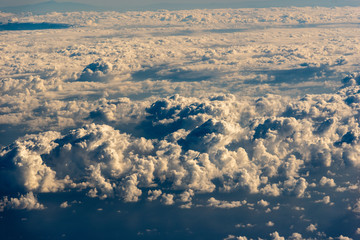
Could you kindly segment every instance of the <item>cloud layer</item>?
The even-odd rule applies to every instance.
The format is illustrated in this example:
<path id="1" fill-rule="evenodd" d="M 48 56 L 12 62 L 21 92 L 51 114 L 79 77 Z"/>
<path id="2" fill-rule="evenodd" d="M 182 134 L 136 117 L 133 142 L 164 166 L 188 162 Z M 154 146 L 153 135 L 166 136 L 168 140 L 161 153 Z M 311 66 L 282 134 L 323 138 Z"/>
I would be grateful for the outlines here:
<path id="1" fill-rule="evenodd" d="M 4 32 L 0 37 L 2 54 L 0 58 L 0 129 L 2 134 L 0 156 L 0 210 L 47 210 L 46 196 L 56 196 L 63 193 L 75 193 L 83 199 L 98 201 L 118 200 L 122 203 L 146 203 L 168 208 L 220 211 L 250 211 L 249 217 L 235 224 L 228 239 L 248 239 L 252 228 L 271 239 L 284 239 L 282 224 L 276 217 L 288 211 L 299 220 L 300 231 L 286 227 L 287 239 L 319 238 L 353 236 L 358 235 L 358 223 L 354 220 L 341 236 L 331 233 L 330 220 L 342 218 L 358 219 L 360 210 L 359 193 L 360 143 L 359 139 L 360 79 L 358 66 L 359 56 L 358 8 L 342 8 L 230 9 L 208 10 L 109 13 L 53 13 L 45 15 L 16 15 L 0 13 L 1 22 L 53 22 L 71 24 L 71 29 L 25 32 Z M 56 206 L 64 211 L 76 207 L 79 200 L 62 199 Z M 320 218 L 313 208 L 323 208 L 325 216 Z M 241 236 L 240 231 L 250 231 L 247 237 Z M 257 216 L 257 222 L 250 215 Z"/>
<path id="2" fill-rule="evenodd" d="M 176 95 L 168 98 L 159 99 L 145 107 L 142 120 L 135 126 L 144 137 L 137 137 L 120 131 L 108 125 L 92 124 L 71 131 L 66 134 L 55 132 L 45 132 L 20 138 L 10 145 L 1 150 L 1 176 L 4 183 L 1 190 L 5 192 L 55 192 L 73 188 L 87 189 L 89 197 L 119 197 L 128 202 L 138 201 L 144 192 L 140 189 L 158 189 L 164 192 L 163 183 L 175 191 L 193 191 L 197 193 L 220 191 L 230 192 L 240 188 L 246 189 L 250 193 L 258 193 L 268 196 L 294 195 L 301 198 L 311 196 L 307 190 L 310 184 L 322 188 L 344 187 L 347 181 L 357 185 L 358 179 L 340 179 L 348 171 L 360 168 L 358 147 L 359 143 L 358 138 L 359 127 L 356 120 L 359 105 L 346 101 L 358 91 L 359 86 L 351 86 L 341 90 L 336 94 L 311 95 L 284 104 L 280 96 L 276 98 L 271 95 L 253 100 L 241 101 L 231 95 L 219 95 L 206 98 L 189 98 Z M 116 115 L 117 107 L 109 110 L 105 104 L 107 114 L 88 114 L 101 122 L 110 122 L 108 116 Z M 263 200 L 260 205 L 267 206 Z M 342 192 L 352 190 L 344 188 Z"/>

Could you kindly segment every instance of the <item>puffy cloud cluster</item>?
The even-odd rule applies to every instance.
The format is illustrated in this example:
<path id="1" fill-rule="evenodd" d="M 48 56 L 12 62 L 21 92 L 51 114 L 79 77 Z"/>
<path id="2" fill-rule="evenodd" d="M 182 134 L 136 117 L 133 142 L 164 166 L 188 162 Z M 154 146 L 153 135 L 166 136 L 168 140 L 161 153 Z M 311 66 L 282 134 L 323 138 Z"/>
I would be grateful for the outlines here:
<path id="1" fill-rule="evenodd" d="M 1 146 L 9 144 L 19 137 L 29 133 L 52 130 L 62 132 L 92 123 L 106 124 L 135 135 L 134 124 L 143 119 L 146 107 L 157 97 L 164 97 L 176 94 L 183 96 L 207 96 L 220 93 L 231 93 L 241 100 L 246 96 L 261 96 L 267 93 L 286 95 L 301 95 L 305 92 L 332 92 L 341 85 L 336 79 L 345 72 L 355 71 L 359 60 L 359 37 L 356 28 L 358 8 L 283 8 L 275 9 L 201 10 L 115 13 L 52 13 L 45 15 L 17 15 L 1 13 L 1 21 L 69 23 L 75 27 L 67 29 L 30 32 L 23 31 L 9 32 L 0 36 L 1 45 L 0 68 L 0 130 L 4 134 L 0 141 Z M 356 84 L 358 77 L 354 75 L 344 80 L 345 85 Z M 272 185 L 265 190 L 274 195 L 281 193 Z M 347 98 L 347 103 L 356 104 L 358 98 L 354 95 Z M 354 162 L 358 153 L 347 154 L 348 162 Z M 278 111 L 283 104 L 273 105 L 268 110 Z M 319 131 L 332 124 L 330 119 Z M 276 101 L 269 96 L 266 101 Z M 329 161 L 325 155 L 322 161 Z"/>
<path id="2" fill-rule="evenodd" d="M 199 9 L 193 10 L 171 11 L 166 10 L 141 12 L 131 11 L 123 13 L 119 12 L 99 12 L 95 14 L 92 12 L 84 12 L 62 13 L 54 12 L 42 15 L 23 14 L 19 15 L 8 13 L 0 13 L 0 21 L 4 23 L 10 22 L 42 22 L 46 21 L 53 22 L 58 22 L 88 26 L 108 25 L 108 29 L 110 24 L 116 22 L 116 27 L 126 27 L 133 25 L 140 27 L 146 26 L 150 23 L 157 26 L 163 26 L 169 24 L 190 26 L 203 25 L 207 25 L 220 26 L 232 24 L 234 25 L 239 24 L 251 25 L 256 24 L 268 25 L 297 24 L 324 24 L 335 21 L 336 23 L 357 22 L 358 20 L 357 7 L 330 8 L 320 7 L 315 8 L 307 7 L 293 7 L 287 9 L 285 14 L 282 8 L 271 8 L 270 12 L 267 8 L 251 9 L 210 9 L 205 11 Z"/>
<path id="3" fill-rule="evenodd" d="M 78 80 L 81 81 L 100 81 L 105 80 L 105 76 L 112 71 L 112 64 L 108 62 L 101 61 L 101 59 L 99 60 L 94 62 L 85 67 L 80 76 Z"/>
<path id="4" fill-rule="evenodd" d="M 348 96 L 356 96 L 357 85 L 341 89 L 338 94 L 309 95 L 285 104 L 280 97 L 276 100 L 272 95 L 254 99 L 241 101 L 231 95 L 219 95 L 203 98 L 188 98 L 177 95 L 157 100 L 143 108 L 145 112 L 133 129 L 138 128 L 137 136 L 122 132 L 109 125 L 91 124 L 64 134 L 57 132 L 46 132 L 23 137 L 1 150 L 1 165 L 0 174 L 2 181 L 1 191 L 11 194 L 19 192 L 32 192 L 41 193 L 62 191 L 66 189 L 85 189 L 88 196 L 101 198 L 118 197 L 127 202 L 137 202 L 142 196 L 145 189 L 148 193 L 148 200 L 155 200 L 161 196 L 161 201 L 168 206 L 178 200 L 191 203 L 194 193 L 231 192 L 241 189 L 254 193 L 275 197 L 284 196 L 309 197 L 311 192 L 308 188 L 311 181 L 318 179 L 319 184 L 310 184 L 317 189 L 347 184 L 342 178 L 344 173 L 359 166 L 358 151 L 358 137 L 359 127 L 356 121 L 357 104 L 347 102 Z M 105 104 L 97 110 L 89 114 L 91 118 L 111 124 L 118 109 Z M 240 201 L 225 202 L 210 198 L 207 205 L 222 208 L 241 206 Z M 325 196 L 320 202 L 331 205 L 330 196 Z M 266 208 L 270 203 L 262 199 L 257 204 Z M 162 185 L 169 186 L 172 191 L 183 191 L 178 196 Z M 331 172 L 336 172 L 338 179 Z M 277 111 L 269 111 L 270 107 Z"/>
<path id="5" fill-rule="evenodd" d="M 308 231 L 312 232 L 317 230 L 317 226 L 313 224 L 311 224 L 305 229 Z"/>
<path id="6" fill-rule="evenodd" d="M 326 239 L 327 216 L 333 220 L 335 215 L 340 219 L 357 217 L 360 211 L 359 192 L 360 143 L 359 138 L 360 83 L 359 74 L 355 72 L 343 78 L 344 73 L 358 71 L 359 54 L 358 8 L 274 8 L 267 9 L 164 11 L 154 12 L 49 14 L 37 16 L 28 15 L 16 16 L 0 13 L 1 19 L 23 22 L 63 22 L 75 26 L 68 29 L 31 32 L 7 32 L 1 35 L 0 78 L 0 193 L 0 210 L 17 209 L 42 209 L 51 207 L 43 197 L 76 192 L 76 196 L 111 201 L 137 202 L 148 201 L 148 206 L 157 206 L 154 202 L 169 206 L 180 207 L 179 212 L 194 207 L 194 212 L 209 208 L 209 212 L 237 212 L 245 218 L 228 225 L 245 232 L 234 232 L 228 239 L 249 239 L 255 235 L 237 237 L 250 229 L 264 233 L 262 237 L 276 239 Z M 75 206 L 76 200 L 63 199 L 51 205 L 61 209 Z M 346 239 L 343 235 L 359 234 L 358 226 L 351 225 L 347 231 L 331 236 Z M 285 213 L 299 222 L 285 226 L 280 215 Z M 315 216 L 314 208 L 321 209 L 324 216 Z M 105 213 L 105 205 L 96 209 Z"/>
<path id="7" fill-rule="evenodd" d="M 0 200 L 0 212 L 4 211 L 4 209 L 15 209 L 24 210 L 22 209 L 29 210 L 40 210 L 45 209 L 44 205 L 39 203 L 36 197 L 32 192 L 30 192 L 25 195 L 22 195 L 18 198 L 9 198 L 5 196 L 4 198 Z"/>

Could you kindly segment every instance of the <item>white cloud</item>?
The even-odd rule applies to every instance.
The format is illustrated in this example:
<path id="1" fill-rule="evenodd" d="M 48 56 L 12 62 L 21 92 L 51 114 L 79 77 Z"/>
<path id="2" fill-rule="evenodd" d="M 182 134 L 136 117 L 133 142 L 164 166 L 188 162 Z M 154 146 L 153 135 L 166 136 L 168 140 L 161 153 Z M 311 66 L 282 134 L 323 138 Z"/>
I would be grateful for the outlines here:
<path id="1" fill-rule="evenodd" d="M 162 192 L 161 190 L 149 190 L 148 193 L 148 198 L 146 198 L 150 201 L 153 201 L 157 199 L 157 198 L 161 196 Z"/>
<path id="2" fill-rule="evenodd" d="M 306 229 L 307 231 L 312 232 L 316 231 L 317 229 L 317 224 L 313 225 L 315 224 L 310 224 Z"/>
<path id="3" fill-rule="evenodd" d="M 38 201 L 35 195 L 31 192 L 30 192 L 25 195 L 22 195 L 18 198 L 9 198 L 5 196 L 4 198 L 0 200 L 0 211 L 3 211 L 8 208 L 11 209 L 16 209 L 37 210 L 41 210 L 45 209 L 44 205 L 38 202 Z"/>
<path id="4" fill-rule="evenodd" d="M 272 221 L 268 221 L 266 224 L 266 226 L 271 227 L 273 227 L 275 225 Z"/>
<path id="5" fill-rule="evenodd" d="M 191 189 L 190 189 L 186 191 L 181 194 L 180 195 L 180 200 L 183 202 L 191 202 L 192 200 L 193 195 L 194 197 L 194 191 Z"/>
<path id="6" fill-rule="evenodd" d="M 285 238 L 279 235 L 279 233 L 275 231 L 276 232 L 271 233 L 270 236 L 271 236 L 273 240 L 285 240 Z"/>
<path id="7" fill-rule="evenodd" d="M 226 240 L 247 240 L 249 239 L 245 236 L 239 236 L 237 237 L 233 235 L 229 235 L 225 238 L 223 239 Z"/>
<path id="8" fill-rule="evenodd" d="M 145 127 L 144 132 L 163 131 L 156 139 L 148 139 L 123 133 L 108 125 L 91 124 L 81 128 L 75 129 L 64 135 L 56 132 L 47 132 L 20 138 L 13 146 L 2 149 L 1 156 L 12 164 L 22 162 L 12 170 L 26 177 L 20 179 L 12 179 L 20 190 L 25 187 L 28 191 L 45 192 L 55 192 L 70 188 L 88 188 L 89 196 L 103 198 L 121 196 L 126 202 L 138 201 L 142 194 L 142 189 L 155 186 L 155 181 L 160 182 L 159 191 L 164 180 L 171 181 L 173 190 L 184 190 L 179 199 L 184 202 L 189 202 L 197 192 L 231 191 L 240 187 L 246 189 L 251 193 L 257 193 L 277 197 L 289 194 L 299 197 L 309 197 L 307 179 L 317 176 L 315 171 L 312 175 L 299 173 L 309 172 L 307 164 L 328 168 L 332 166 L 319 160 L 324 155 L 333 154 L 332 158 L 341 158 L 341 148 L 336 147 L 338 143 L 349 130 L 338 124 L 339 135 L 335 132 L 316 140 L 317 133 L 313 131 L 314 119 L 324 114 L 322 108 L 328 108 L 329 113 L 335 108 L 334 103 L 340 101 L 338 96 L 309 96 L 307 100 L 302 100 L 291 105 L 291 114 L 297 117 L 296 108 L 312 108 L 313 113 L 306 113 L 302 119 L 279 117 L 254 117 L 263 114 L 263 110 L 257 107 L 264 99 L 254 102 L 255 106 L 251 107 L 251 101 L 247 102 L 249 108 L 243 108 L 240 112 L 236 110 L 242 102 L 231 95 L 222 95 L 200 98 L 189 98 L 176 96 L 155 100 L 149 107 L 134 108 L 136 114 L 146 115 L 138 112 L 142 109 L 148 113 L 137 125 Z M 320 186 L 336 186 L 335 180 L 322 176 L 320 182 Z M 126 99 L 119 102 L 128 106 L 135 104 Z M 347 144 L 346 152 L 356 149 Z M 281 114 L 290 114 L 286 106 Z M 114 103 L 103 100 L 105 107 Z M 346 110 L 343 114 L 345 118 L 351 116 Z M 314 103 L 321 100 L 324 104 L 319 106 Z M 272 181 L 281 176 L 283 181 Z M 106 117 L 110 123 L 114 117 Z M 219 179 L 216 186 L 213 179 Z M 255 141 L 247 141 L 253 137 Z"/>
<path id="9" fill-rule="evenodd" d="M 213 198 L 208 199 L 208 207 L 223 208 L 227 209 L 228 208 L 235 208 L 243 206 L 241 205 L 243 204 L 239 201 L 221 201 L 216 199 L 212 197 Z"/>
<path id="10" fill-rule="evenodd" d="M 322 200 L 318 200 L 314 202 L 319 203 L 321 203 L 333 205 L 333 204 L 330 199 L 330 196 L 324 196 Z"/>
<path id="11" fill-rule="evenodd" d="M 72 206 L 66 201 L 60 204 L 61 209 L 62 208 L 67 208 Z"/>
<path id="12" fill-rule="evenodd" d="M 328 185 L 326 186 L 332 187 L 336 187 L 336 185 L 334 181 L 334 179 L 328 178 L 324 176 L 320 179 L 320 185 L 323 186 Z"/>
<path id="13" fill-rule="evenodd" d="M 267 184 L 265 187 L 260 189 L 260 192 L 263 194 L 270 196 L 274 196 L 276 197 L 281 195 L 281 190 L 279 189 L 277 184 Z"/>
<path id="14" fill-rule="evenodd" d="M 341 235 L 335 239 L 344 240 L 351 240 L 353 239 L 346 236 Z"/>
<path id="15" fill-rule="evenodd" d="M 164 193 L 163 195 L 162 193 L 162 197 L 161 201 L 166 205 L 173 205 L 174 203 L 174 195 L 170 194 L 168 194 Z"/>
<path id="16" fill-rule="evenodd" d="M 139 182 L 138 183 L 137 175 L 133 174 L 129 176 L 128 176 L 123 180 L 123 184 L 121 184 L 120 188 L 121 194 L 125 202 L 137 202 L 142 193 L 142 192 L 137 186 Z"/>
<path id="17" fill-rule="evenodd" d="M 85 67 L 80 76 L 78 80 L 79 81 L 86 81 L 91 82 L 96 81 L 94 82 L 102 81 L 106 81 L 106 75 L 110 73 L 112 70 L 112 64 L 108 62 L 103 61 L 100 59 L 95 62 L 90 64 Z"/>
<path id="18" fill-rule="evenodd" d="M 75 25 L 56 37 L 53 30 L 39 32 L 30 43 L 27 32 L 1 34 L 0 79 L 0 128 L 1 134 L 0 167 L 1 191 L 9 196 L 2 199 L 2 210 L 17 205 L 27 209 L 44 207 L 33 196 L 34 205 L 22 203 L 33 194 L 79 191 L 89 197 L 121 199 L 126 202 L 136 202 L 144 198 L 151 202 L 158 199 L 165 204 L 177 204 L 182 208 L 205 206 L 220 208 L 233 208 L 243 206 L 259 213 L 258 207 L 274 215 L 278 207 L 268 208 L 269 202 L 260 199 L 269 199 L 273 202 L 290 202 L 300 206 L 285 206 L 317 222 L 309 212 L 308 204 L 319 202 L 331 205 L 334 200 L 348 198 L 350 214 L 358 214 L 360 210 L 355 195 L 359 187 L 353 174 L 360 166 L 358 113 L 360 108 L 358 63 L 359 59 L 359 33 L 356 29 L 359 8 L 294 8 L 194 10 L 182 11 L 85 13 L 10 16 L 0 12 L 0 20 L 13 19 L 20 22 L 62 22 Z M 220 193 L 232 196 L 242 192 L 243 199 L 257 199 L 252 205 L 240 200 L 231 201 L 217 200 Z M 349 73 L 342 82 L 335 80 Z M 9 198 L 19 193 L 25 194 L 18 198 Z M 207 194 L 205 204 L 201 194 Z M 74 204 L 65 202 L 61 206 L 69 206 Z M 275 232 L 272 238 L 282 238 Z M 294 233 L 293 239 L 302 237 Z"/>
<path id="19" fill-rule="evenodd" d="M 294 233 L 287 239 L 292 240 L 303 240 L 304 239 L 300 233 Z"/>
<path id="20" fill-rule="evenodd" d="M 266 201 L 262 199 L 256 203 L 259 204 L 257 205 L 264 207 L 265 207 L 269 206 L 269 202 Z"/>

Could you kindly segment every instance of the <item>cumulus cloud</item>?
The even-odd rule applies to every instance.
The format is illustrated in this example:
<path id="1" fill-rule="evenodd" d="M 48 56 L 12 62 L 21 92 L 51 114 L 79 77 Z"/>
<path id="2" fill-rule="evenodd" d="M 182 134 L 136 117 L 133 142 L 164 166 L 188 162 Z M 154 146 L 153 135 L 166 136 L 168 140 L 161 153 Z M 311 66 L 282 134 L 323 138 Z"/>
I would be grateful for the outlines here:
<path id="1" fill-rule="evenodd" d="M 324 196 L 323 199 L 315 201 L 317 203 L 321 203 L 333 205 L 334 203 L 331 202 L 330 197 L 331 196 Z"/>
<path id="2" fill-rule="evenodd" d="M 66 201 L 60 204 L 61 209 L 62 208 L 67 208 L 72 206 Z"/>
<path id="3" fill-rule="evenodd" d="M 204 98 L 186 98 L 177 95 L 155 101 L 143 110 L 148 114 L 137 123 L 148 133 L 157 133 L 153 139 L 124 133 L 108 125 L 92 124 L 73 130 L 63 135 L 58 132 L 46 132 L 21 138 L 1 151 L 2 164 L 15 167 L 0 176 L 8 183 L 1 187 L 7 192 L 20 191 L 54 192 L 77 188 L 88 188 L 88 196 L 103 198 L 119 196 L 126 202 L 137 202 L 145 189 L 158 185 L 158 190 L 167 195 L 160 186 L 163 181 L 170 182 L 172 190 L 184 190 L 178 198 L 183 202 L 190 202 L 195 193 L 221 191 L 227 192 L 242 188 L 250 192 L 277 197 L 284 195 L 307 197 L 308 179 L 316 176 L 316 171 L 308 175 L 309 167 L 332 168 L 327 159 L 345 162 L 343 168 L 346 172 L 347 152 L 356 151 L 356 145 L 347 144 L 345 148 L 339 148 L 337 142 L 349 131 L 337 119 L 337 127 L 330 128 L 322 135 L 315 131 L 316 123 L 315 119 L 324 114 L 324 108 L 328 108 L 328 113 L 335 114 L 334 109 L 337 103 L 341 103 L 341 92 L 337 96 L 312 96 L 284 106 L 281 114 L 289 117 L 263 117 L 257 116 L 264 113 L 262 107 L 256 107 L 264 98 L 255 101 L 253 106 L 247 101 L 247 108 L 237 111 L 242 102 L 231 95 L 221 95 Z M 334 179 L 321 176 L 319 183 L 320 187 L 336 187 Z M 304 116 L 298 117 L 296 112 L 306 106 L 313 109 L 311 114 L 301 110 Z M 340 117 L 348 118 L 352 116 L 346 106 Z M 154 200 L 161 195 L 151 190 L 148 194 L 150 199 Z M 258 204 L 265 207 L 270 203 L 260 199 Z M 323 203 L 329 203 L 328 199 L 323 198 Z M 283 181 L 272 181 L 280 177 Z"/>
<path id="4" fill-rule="evenodd" d="M 266 226 L 271 227 L 273 227 L 275 225 L 272 221 L 268 221 L 266 224 Z"/>
<path id="5" fill-rule="evenodd" d="M 269 202 L 266 201 L 262 199 L 256 203 L 259 204 L 257 205 L 264 207 L 265 207 L 269 206 Z"/>
<path id="6" fill-rule="evenodd" d="M 351 240 L 353 239 L 346 236 L 341 235 L 335 239 L 344 240 Z"/>
<path id="7" fill-rule="evenodd" d="M 30 192 L 25 195 L 22 195 L 18 198 L 9 198 L 5 196 L 4 198 L 0 200 L 0 211 L 4 211 L 4 209 L 15 209 L 24 210 L 22 209 L 31 210 L 42 210 L 46 208 L 43 204 L 39 203 L 37 197 L 31 192 Z"/>
<path id="8" fill-rule="evenodd" d="M 208 205 L 206 205 L 210 207 L 221 208 L 236 208 L 242 206 L 242 203 L 239 201 L 230 201 L 218 200 L 212 197 L 213 198 L 208 199 Z"/>
<path id="9" fill-rule="evenodd" d="M 112 70 L 112 64 L 108 62 L 104 61 L 100 59 L 86 66 L 83 70 L 78 80 L 79 81 L 87 81 L 92 82 L 105 81 L 106 79 L 106 75 L 110 73 Z"/>
<path id="10" fill-rule="evenodd" d="M 163 203 L 163 204 L 168 205 L 173 205 L 174 203 L 174 195 L 172 194 L 165 194 L 167 193 L 163 194 L 161 200 Z"/>
<path id="11" fill-rule="evenodd" d="M 180 200 L 183 202 L 191 202 L 192 198 L 194 195 L 194 191 L 191 189 L 188 190 L 179 195 L 180 196 Z"/>
<path id="12" fill-rule="evenodd" d="M 217 208 L 235 208 L 275 213 L 280 208 L 275 201 L 296 203 L 297 207 L 282 205 L 280 211 L 284 208 L 309 213 L 308 204 L 321 203 L 345 207 L 337 199 L 348 199 L 349 214 L 359 214 L 359 201 L 354 197 L 359 186 L 358 179 L 354 178 L 360 166 L 358 113 L 360 109 L 358 62 L 359 36 L 356 26 L 358 22 L 358 8 L 274 8 L 270 9 L 231 9 L 116 13 L 86 13 L 9 16 L 0 12 L 0 18 L 5 21 L 12 18 L 19 22 L 62 22 L 74 25 L 53 43 L 54 31 L 39 33 L 39 39 L 30 43 L 25 32 L 1 35 L 2 49 L 0 73 L 0 130 L 3 136 L 0 140 L 0 190 L 3 195 L 0 209 L 42 209 L 41 194 L 75 191 L 92 198 L 107 199 L 120 199 L 125 202 L 137 202 L 144 199 L 187 208 L 202 206 Z M 219 200 L 219 194 L 230 194 L 232 201 Z M 308 231 L 316 231 L 317 225 L 309 225 Z M 292 239 L 301 239 L 301 234 L 293 233 Z M 68 207 L 73 203 L 63 202 L 60 207 Z M 271 237 L 282 239 L 276 231 Z M 253 199 L 249 205 L 244 199 Z M 234 198 L 241 192 L 241 199 Z"/>
<path id="13" fill-rule="evenodd" d="M 317 229 L 317 224 L 313 225 L 315 224 L 310 224 L 306 229 L 307 231 L 312 232 L 316 231 Z"/>
<path id="14" fill-rule="evenodd" d="M 292 240 L 300 240 L 304 239 L 300 233 L 294 233 L 287 239 Z"/>
<path id="15" fill-rule="evenodd" d="M 273 240 L 285 240 L 285 238 L 281 236 L 280 236 L 278 232 L 274 232 L 269 235 L 271 236 Z"/>
<path id="16" fill-rule="evenodd" d="M 161 190 L 149 190 L 148 193 L 148 198 L 146 198 L 150 201 L 153 201 L 157 199 L 157 198 L 161 196 L 162 192 Z"/>
<path id="17" fill-rule="evenodd" d="M 324 175 L 320 180 L 320 185 L 323 186 L 328 185 L 326 186 L 332 187 L 336 187 L 336 185 L 333 179 L 325 177 Z"/>

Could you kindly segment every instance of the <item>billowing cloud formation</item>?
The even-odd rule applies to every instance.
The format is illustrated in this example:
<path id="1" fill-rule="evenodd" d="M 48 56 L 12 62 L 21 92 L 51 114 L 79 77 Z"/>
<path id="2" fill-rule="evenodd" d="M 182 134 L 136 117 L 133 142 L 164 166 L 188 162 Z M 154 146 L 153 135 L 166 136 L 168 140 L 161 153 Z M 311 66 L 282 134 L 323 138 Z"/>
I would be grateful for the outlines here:
<path id="1" fill-rule="evenodd" d="M 297 96 L 307 93 L 331 93 L 341 85 L 338 80 L 346 73 L 358 70 L 359 55 L 358 8 L 275 8 L 273 9 L 231 9 L 118 13 L 114 12 L 100 13 L 53 13 L 45 15 L 16 15 L 0 13 L 1 22 L 59 22 L 72 24 L 73 28 L 61 30 L 38 31 L 29 44 L 27 32 L 18 31 L 1 35 L 0 40 L 3 44 L 0 65 L 0 127 L 5 136 L 0 141 L 1 146 L 7 145 L 29 132 L 60 131 L 78 128 L 94 122 L 113 126 L 121 130 L 127 129 L 145 113 L 144 108 L 157 97 L 165 97 L 177 94 L 187 97 L 194 96 L 208 96 L 215 93 L 230 93 L 242 100 L 247 96 L 262 96 L 268 93 Z M 344 84 L 356 83 L 356 76 L 345 79 Z M 277 189 L 272 187 L 271 194 L 278 194 Z M 356 101 L 356 97 L 350 97 L 347 102 Z M 356 155 L 348 155 L 349 160 Z"/>
<path id="2" fill-rule="evenodd" d="M 0 174 L 1 210 L 18 209 L 41 209 L 55 207 L 60 211 L 75 210 L 76 202 L 68 196 L 81 196 L 84 202 L 99 202 L 96 213 L 107 213 L 107 203 L 123 201 L 125 206 L 153 206 L 186 212 L 207 211 L 211 213 L 236 212 L 245 219 L 236 219 L 227 225 L 244 232 L 225 232 L 235 239 L 255 238 L 249 229 L 271 239 L 297 239 L 353 236 L 359 227 L 340 221 L 336 223 L 346 227 L 328 237 L 329 219 L 355 219 L 359 215 L 360 204 L 358 199 L 360 156 L 358 115 L 360 99 L 359 53 L 358 8 L 272 8 L 274 9 L 208 10 L 108 13 L 84 13 L 16 16 L 0 13 L 2 21 L 29 22 L 60 22 L 72 24 L 72 28 L 60 30 L 36 31 L 29 42 L 30 32 L 8 32 L 0 35 L 1 46 L 0 67 Z M 287 225 L 281 219 L 282 214 L 291 215 L 291 219 L 300 219 Z M 57 200 L 50 204 L 52 196 Z"/>
<path id="3" fill-rule="evenodd" d="M 110 73 L 112 69 L 112 67 L 111 63 L 106 62 L 99 60 L 93 63 L 92 63 L 85 67 L 80 76 L 78 80 L 81 81 L 100 81 L 104 79 L 105 79 L 106 74 Z"/>
<path id="4" fill-rule="evenodd" d="M 0 200 L 0 211 L 4 211 L 4 209 L 9 209 L 7 208 L 16 209 L 36 210 L 40 210 L 45 209 L 44 205 L 40 204 L 37 199 L 32 192 L 27 193 L 29 194 L 23 195 L 22 195 L 18 198 L 12 198 L 4 197 L 4 198 Z"/>
<path id="5" fill-rule="evenodd" d="M 309 95 L 301 99 L 284 104 L 280 99 L 275 101 L 272 95 L 248 101 L 240 101 L 231 95 L 221 95 L 204 98 L 188 98 L 176 96 L 157 100 L 144 109 L 146 117 L 138 123 L 142 130 L 143 137 L 136 137 L 118 130 L 108 125 L 91 124 L 63 135 L 57 132 L 47 132 L 23 137 L 1 150 L 1 165 L 2 191 L 10 193 L 21 192 L 34 192 L 41 193 L 62 191 L 66 189 L 86 189 L 88 196 L 102 198 L 119 197 L 128 202 L 136 202 L 143 194 L 143 189 L 149 189 L 149 199 L 154 200 L 163 192 L 162 200 L 167 204 L 173 204 L 173 195 L 162 189 L 162 183 L 170 184 L 172 190 L 185 191 L 181 198 L 190 198 L 189 191 L 197 193 L 220 191 L 230 192 L 240 188 L 252 193 L 258 193 L 268 196 L 293 195 L 301 198 L 309 196 L 307 189 L 311 180 L 317 177 L 321 187 L 336 187 L 334 179 L 322 175 L 323 170 L 345 172 L 360 166 L 358 155 L 358 126 L 356 122 L 357 103 L 347 103 L 348 97 L 356 97 L 357 86 L 351 86 L 331 95 Z M 211 205 L 225 205 L 212 198 Z M 326 204 L 330 203 L 330 196 L 325 196 L 322 201 Z M 262 206 L 268 206 L 269 202 L 262 200 L 257 203 Z M 117 111 L 114 107 L 113 112 L 108 110 L 108 115 L 115 115 Z M 98 115 L 98 118 L 108 121 L 106 115 Z M 269 112 L 268 109 L 279 109 L 275 112 Z M 160 189 L 152 191 L 154 187 Z"/>

